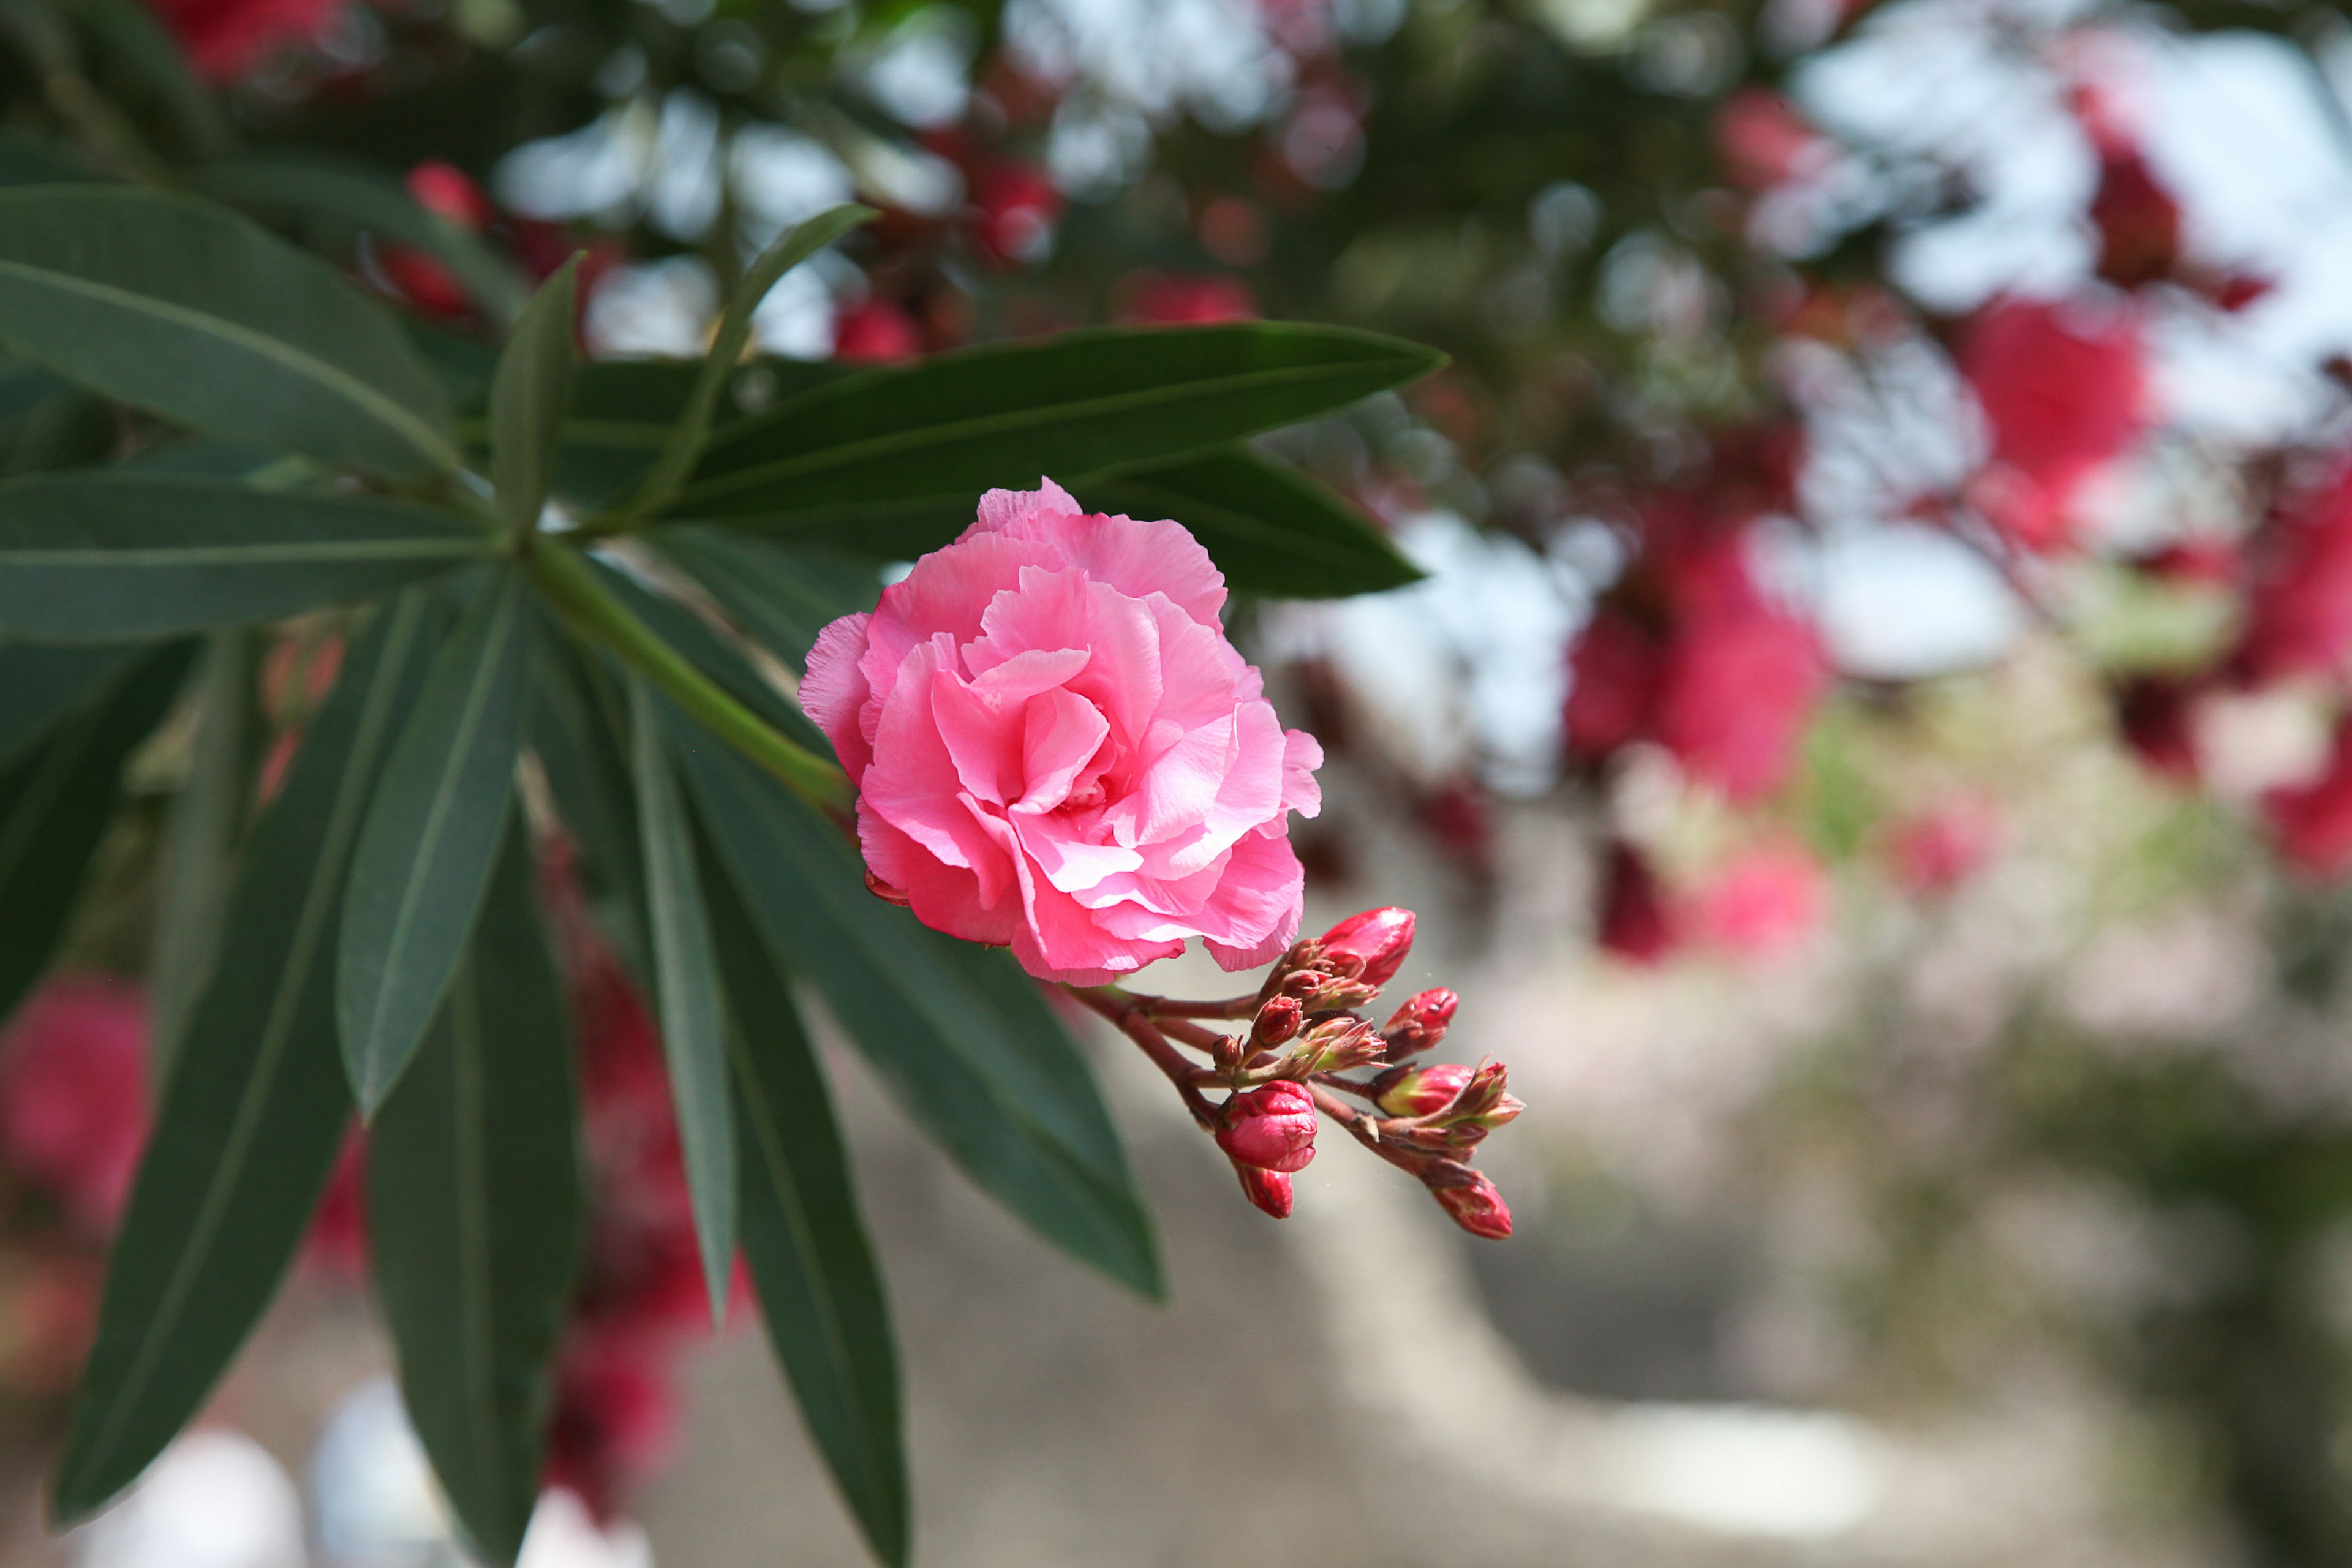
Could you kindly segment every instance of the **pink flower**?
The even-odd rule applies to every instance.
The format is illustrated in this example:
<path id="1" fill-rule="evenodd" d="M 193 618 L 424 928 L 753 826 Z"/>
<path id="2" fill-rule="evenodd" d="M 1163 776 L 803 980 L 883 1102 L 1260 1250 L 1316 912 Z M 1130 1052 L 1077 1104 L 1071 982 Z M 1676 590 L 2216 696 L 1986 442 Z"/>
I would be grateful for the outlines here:
<path id="1" fill-rule="evenodd" d="M 875 364 L 901 363 L 919 358 L 924 350 L 920 329 L 905 309 L 894 301 L 874 297 L 844 312 L 835 321 L 834 358 L 846 363 Z"/>
<path id="2" fill-rule="evenodd" d="M 145 1071 L 147 1018 L 143 998 L 136 989 L 114 981 L 84 978 L 51 981 L 25 1004 L 0 1047 L 0 1154 L 57 1200 L 78 1223 L 95 1235 L 110 1232 L 129 1194 L 147 1132 Z"/>
<path id="3" fill-rule="evenodd" d="M 1286 1080 L 1234 1094 L 1223 1107 L 1214 1136 L 1218 1144 L 1237 1163 L 1286 1174 L 1305 1168 L 1313 1160 L 1318 1125 L 1313 1101 L 1305 1088 Z"/>
<path id="4" fill-rule="evenodd" d="M 1119 318 L 1127 322 L 1150 324 L 1203 324 L 1252 320 L 1257 316 L 1255 300 L 1247 287 L 1237 279 L 1221 276 L 1182 276 L 1139 270 L 1121 282 L 1128 300 Z"/>
<path id="5" fill-rule="evenodd" d="M 2298 497 L 2260 537 L 2260 552 L 2247 606 L 2247 626 L 2237 658 L 2239 669 L 2256 683 L 2300 674 L 2327 674 L 2341 668 L 2352 648 L 2352 461 L 2345 461 L 2323 486 Z"/>
<path id="6" fill-rule="evenodd" d="M 1620 840 L 1610 845 L 1602 870 L 1597 942 L 1602 950 L 1627 963 L 1644 965 L 1659 963 L 1678 944 L 1679 938 L 1654 869 L 1645 856 L 1633 846 Z"/>
<path id="7" fill-rule="evenodd" d="M 1318 941 L 1327 959 L 1353 959 L 1360 965 L 1353 977 L 1376 990 L 1395 975 L 1411 952 L 1415 931 L 1415 917 L 1410 909 L 1385 907 L 1360 912 L 1333 925 Z"/>
<path id="8" fill-rule="evenodd" d="M 1572 647 L 1570 655 L 1571 683 L 1564 714 L 1565 736 L 1571 751 L 1587 758 L 1603 758 L 1643 732 L 1652 717 L 1664 651 L 1659 636 L 1632 613 L 1612 605 L 1601 608 Z"/>
<path id="9" fill-rule="evenodd" d="M 1224 582 L 1206 552 L 1179 523 L 1088 514 L 1048 480 L 1036 492 L 989 491 L 974 525 L 884 592 L 877 610 L 827 626 L 812 652 L 800 696 L 860 791 L 857 825 L 868 868 L 928 925 L 969 941 L 1007 946 L 1035 977 L 1093 985 L 1179 952 L 1196 935 L 1228 971 L 1263 965 L 1290 945 L 1300 921 L 1304 872 L 1287 840 L 1287 813 L 1318 811 L 1320 747 L 1305 732 L 1283 731 L 1255 669 L 1232 647 L 1218 621 Z"/>
<path id="10" fill-rule="evenodd" d="M 1999 849 L 2002 826 L 1992 805 L 1979 798 L 1964 797 L 1947 801 L 1897 823 L 1886 840 L 1886 858 L 1895 880 L 1906 891 L 1917 897 L 1948 892 L 1974 875 Z"/>
<path id="11" fill-rule="evenodd" d="M 2352 718 L 2338 723 L 2328 763 L 2320 776 L 2307 784 L 2272 791 L 2263 798 L 2263 810 L 2282 854 L 2298 868 L 2318 878 L 2336 878 L 2352 869 Z"/>
<path id="12" fill-rule="evenodd" d="M 177 37 L 197 72 L 212 82 L 226 82 L 246 75 L 275 47 L 315 36 L 337 8 L 333 0 L 150 0 L 151 6 Z"/>
<path id="13" fill-rule="evenodd" d="M 1398 1117 L 1421 1117 L 1433 1114 L 1453 1106 L 1471 1081 L 1474 1069 L 1464 1064 L 1441 1063 L 1419 1068 L 1399 1067 L 1383 1073 L 1372 1083 L 1378 1105 L 1387 1115 Z"/>
<path id="14" fill-rule="evenodd" d="M 1821 866 L 1808 852 L 1792 843 L 1763 843 L 1738 854 L 1694 898 L 1693 924 L 1717 945 L 1745 957 L 1759 958 L 1778 954 L 1797 944 L 1819 927 L 1824 915 L 1827 892 Z"/>
<path id="15" fill-rule="evenodd" d="M 1831 677 L 1818 637 L 1811 624 L 1760 601 L 1717 616 L 1694 617 L 1671 648 L 1658 698 L 1657 737 L 1693 775 L 1715 785 L 1735 801 L 1752 801 L 1779 788 L 1790 769 L 1806 725 Z"/>
<path id="16" fill-rule="evenodd" d="M 2146 424 L 2147 374 L 2137 317 L 2126 311 L 2100 321 L 2053 303 L 2011 298 L 1994 301 L 1969 323 L 1958 353 L 1960 367 L 1982 407 L 1991 436 L 1990 463 L 1971 485 L 1971 498 L 2002 533 L 2021 550 L 2040 553 L 2063 550 L 2073 542 L 2077 499 L 2084 484 L 2136 442 Z"/>

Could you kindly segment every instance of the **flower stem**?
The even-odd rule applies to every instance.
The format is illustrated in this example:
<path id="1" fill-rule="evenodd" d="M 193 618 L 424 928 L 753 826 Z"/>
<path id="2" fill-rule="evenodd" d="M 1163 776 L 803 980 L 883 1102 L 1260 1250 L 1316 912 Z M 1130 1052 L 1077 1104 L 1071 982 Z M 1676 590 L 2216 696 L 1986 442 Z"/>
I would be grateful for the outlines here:
<path id="1" fill-rule="evenodd" d="M 524 556 L 535 582 L 573 627 L 606 647 L 699 721 L 820 809 L 837 817 L 846 814 L 855 796 L 841 768 L 791 741 L 730 696 L 651 631 L 602 584 L 576 549 L 541 536 Z"/>

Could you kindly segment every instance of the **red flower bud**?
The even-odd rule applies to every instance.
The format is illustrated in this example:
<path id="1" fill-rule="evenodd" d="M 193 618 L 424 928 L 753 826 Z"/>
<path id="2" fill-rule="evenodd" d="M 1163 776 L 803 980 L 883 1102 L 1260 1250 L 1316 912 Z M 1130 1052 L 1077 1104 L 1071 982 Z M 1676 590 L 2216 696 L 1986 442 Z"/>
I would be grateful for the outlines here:
<path id="1" fill-rule="evenodd" d="M 1299 1000 L 1291 996 L 1278 994 L 1265 1004 L 1256 1014 L 1253 1032 L 1256 1044 L 1266 1047 L 1281 1046 L 1299 1034 L 1304 1019 L 1304 1009 Z"/>
<path id="2" fill-rule="evenodd" d="M 1476 1172 L 1465 1172 L 1466 1179 L 1451 1185 L 1433 1187 L 1433 1194 L 1456 1224 L 1474 1236 L 1494 1240 L 1507 1239 L 1512 1233 L 1512 1215 L 1497 1190 L 1488 1179 Z"/>
<path id="3" fill-rule="evenodd" d="M 1279 1219 L 1287 1218 L 1292 1211 L 1294 1195 L 1292 1181 L 1289 1174 L 1252 1166 L 1236 1162 L 1234 1167 L 1244 1194 L 1253 1205 L 1271 1216 Z"/>
<path id="4" fill-rule="evenodd" d="M 1420 1068 L 1400 1067 L 1389 1069 L 1371 1081 L 1377 1105 L 1388 1115 L 1401 1117 L 1419 1117 L 1435 1114 L 1454 1104 L 1473 1078 L 1472 1069 L 1465 1065 L 1446 1063 Z"/>
<path id="5" fill-rule="evenodd" d="M 1280 1081 L 1234 1095 L 1224 1105 L 1214 1136 L 1218 1144 L 1236 1163 L 1286 1174 L 1304 1168 L 1314 1158 L 1317 1119 L 1312 1100 L 1307 1090 L 1295 1082 Z"/>
<path id="6" fill-rule="evenodd" d="M 1326 960 L 1356 960 L 1361 967 L 1353 977 L 1376 989 L 1395 975 L 1412 949 L 1416 919 L 1410 910 L 1391 907 L 1366 910 L 1337 923 L 1318 940 Z"/>
<path id="7" fill-rule="evenodd" d="M 1433 1047 L 1443 1039 L 1458 1005 L 1458 996 L 1451 988 L 1436 987 L 1415 994 L 1392 1013 L 1382 1034 L 1388 1044 L 1388 1055 L 1391 1059 L 1412 1055 Z"/>

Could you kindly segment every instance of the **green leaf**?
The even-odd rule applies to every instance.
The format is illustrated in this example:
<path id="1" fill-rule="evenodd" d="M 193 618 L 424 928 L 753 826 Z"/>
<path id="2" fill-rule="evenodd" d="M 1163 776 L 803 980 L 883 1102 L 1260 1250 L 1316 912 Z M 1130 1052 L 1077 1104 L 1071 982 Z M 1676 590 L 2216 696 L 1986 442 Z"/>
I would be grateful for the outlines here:
<path id="1" fill-rule="evenodd" d="M 873 564 L 784 546 L 757 536 L 702 525 L 675 525 L 654 531 L 648 540 L 712 595 L 741 631 L 798 672 L 803 667 L 821 628 L 842 616 L 873 609 L 882 586 Z"/>
<path id="2" fill-rule="evenodd" d="M 630 506 L 638 514 L 658 510 L 674 496 L 706 446 L 723 386 L 737 370 L 751 332 L 753 310 L 784 275 L 849 230 L 880 215 L 873 208 L 846 204 L 815 216 L 785 234 L 752 262 L 728 304 L 685 406 L 672 424 L 660 454 Z"/>
<path id="3" fill-rule="evenodd" d="M 150 1081 L 163 1083 L 216 955 L 237 847 L 242 837 L 265 726 L 258 693 L 259 645 L 254 633 L 236 630 L 210 634 L 193 685 L 199 707 L 187 777 L 173 799 L 167 826 L 155 904 L 155 932 L 148 972 Z"/>
<path id="4" fill-rule="evenodd" d="M 700 377 L 700 362 L 648 360 L 592 363 L 578 367 L 572 407 L 562 426 L 555 483 L 557 493 L 592 510 L 614 503 L 639 483 L 667 443 L 670 431 L 685 411 Z M 713 414 L 714 426 L 722 429 L 746 416 L 745 393 L 757 387 L 770 399 L 791 396 L 851 373 L 830 363 L 772 359 L 751 361 L 729 382 Z"/>
<path id="5" fill-rule="evenodd" d="M 663 699 L 640 679 L 631 676 L 628 688 L 634 775 L 641 829 L 655 973 L 655 996 L 713 1323 L 722 1323 L 736 1242 L 737 1152 L 727 1089 L 727 1061 L 719 981 L 688 823 L 677 794 L 666 729 Z M 691 726 L 682 714 L 671 714 L 678 724 Z"/>
<path id="6" fill-rule="evenodd" d="M 529 661 L 525 603 L 520 574 L 506 568 L 486 582 L 435 662 L 425 689 L 389 758 L 359 840 L 342 911 L 337 984 L 339 1032 L 352 1090 L 364 1118 L 372 1119 L 413 1058 L 462 956 L 495 863 L 520 752 Z"/>
<path id="7" fill-rule="evenodd" d="M 184 1040 L 111 1257 L 95 1344 L 85 1369 L 54 1483 L 53 1521 L 62 1528 L 95 1510 L 134 1479 L 198 1409 L 253 1327 L 291 1260 L 341 1142 L 349 1105 L 334 1037 L 334 953 L 343 881 L 373 786 L 424 678 L 430 648 L 428 595 L 414 590 L 383 613 L 351 649 L 334 692 L 307 730 L 283 785 L 256 826 L 230 900 L 219 959 Z"/>
<path id="8" fill-rule="evenodd" d="M 830 758 L 831 746 L 797 707 L 761 674 L 747 655 L 684 605 L 649 590 L 628 574 L 590 557 L 599 581 L 656 636 L 763 721 L 822 757 Z"/>
<path id="9" fill-rule="evenodd" d="M 1088 1067 L 1033 984 L 1003 954 L 936 933 L 866 890 L 862 863 L 838 828 L 721 742 L 682 722 L 671 726 L 699 811 L 762 938 L 817 985 L 835 1015 L 905 1107 L 974 1181 L 1048 1239 L 1144 1295 L 1158 1296 L 1162 1282 L 1151 1227 Z"/>
<path id="10" fill-rule="evenodd" d="M 765 947 L 732 886 L 730 872 L 704 842 L 703 874 L 714 941 L 730 1008 L 729 1044 L 735 1072 L 738 1137 L 741 1154 L 741 1243 L 773 1349 L 789 1376 L 806 1426 L 879 1560 L 898 1568 L 908 1560 L 908 1492 L 903 1445 L 898 1369 L 883 1286 L 856 1208 L 851 1173 L 822 1073 L 792 998 L 781 961 Z"/>
<path id="11" fill-rule="evenodd" d="M 107 64 L 120 65 L 173 121 L 184 140 L 201 151 L 211 152 L 227 142 L 230 133 L 219 102 L 192 70 L 187 51 L 148 7 L 132 0 L 79 0 L 73 12 L 100 41 Z"/>
<path id="12" fill-rule="evenodd" d="M 1275 597 L 1328 598 L 1394 588 L 1419 580 L 1423 574 L 1381 531 L 1335 493 L 1296 468 L 1243 448 L 1233 448 L 1083 483 L 1077 495 L 1087 509 L 1143 518 L 1171 518 L 1184 524 L 1209 552 L 1234 590 Z"/>
<path id="13" fill-rule="evenodd" d="M 536 1500 L 551 1394 L 550 1366 L 565 1318 L 585 1227 L 570 1043 L 562 994 L 535 905 L 528 832 L 512 823 L 469 952 L 415 1062 L 373 1121 L 368 1143 L 368 1215 L 374 1284 L 399 1356 L 401 1387 L 410 1415 L 471 1546 L 492 1563 L 516 1560 Z"/>
<path id="14" fill-rule="evenodd" d="M 726 430 L 712 441 L 686 489 L 667 510 L 671 516 L 856 540 L 855 525 L 953 505 L 968 512 L 980 492 L 993 486 L 1034 488 L 1043 474 L 1068 483 L 1215 447 L 1339 407 L 1434 370 L 1443 357 L 1415 344 L 1348 329 L 1263 321 L 1190 328 L 1087 330 L 1037 342 L 989 345 L 907 365 L 875 369 L 825 384 Z"/>
<path id="15" fill-rule="evenodd" d="M 625 738 L 625 700 L 616 683 L 543 614 L 535 617 L 530 708 L 526 719 L 528 746 L 536 754 L 559 818 L 582 852 L 583 879 L 591 906 L 634 973 L 651 979 L 639 832 Z"/>
<path id="16" fill-rule="evenodd" d="M 35 186 L 0 192 L 0 342 L 94 390 L 212 434 L 258 440 L 396 479 L 419 480 L 457 466 L 438 388 L 388 315 L 330 268 L 226 210 L 187 197 L 125 187 Z"/>
<path id="17" fill-rule="evenodd" d="M 14 642 L 0 645 L 0 766 L 10 764 L 62 717 L 142 650 L 131 646 L 58 646 Z"/>
<path id="18" fill-rule="evenodd" d="M 122 769 L 129 753 L 152 731 L 183 682 L 194 648 L 184 643 L 142 652 L 130 668 L 0 775 L 0 1019 L 11 1014 L 46 969 L 72 913 L 87 870 L 115 814 Z"/>
<path id="19" fill-rule="evenodd" d="M 450 512 L 341 493 L 268 491 L 233 482 L 189 478 L 106 475 L 41 477 L 0 483 L 0 633 L 68 641 L 122 640 L 274 618 L 315 607 L 384 594 L 486 554 L 492 542 Z"/>
<path id="20" fill-rule="evenodd" d="M 213 162 L 197 174 L 197 188 L 210 196 L 270 220 L 290 218 L 320 219 L 362 230 L 425 253 L 447 269 L 488 320 L 503 326 L 517 319 L 530 292 L 512 265 L 458 225 L 415 202 L 397 179 L 360 163 L 310 154 L 275 154 Z"/>
<path id="21" fill-rule="evenodd" d="M 500 357 L 492 384 L 491 405 L 494 490 L 501 516 L 517 534 L 535 529 L 549 492 L 560 424 L 567 401 L 573 363 L 574 298 L 579 258 L 576 253 L 542 286 L 523 312 Z"/>

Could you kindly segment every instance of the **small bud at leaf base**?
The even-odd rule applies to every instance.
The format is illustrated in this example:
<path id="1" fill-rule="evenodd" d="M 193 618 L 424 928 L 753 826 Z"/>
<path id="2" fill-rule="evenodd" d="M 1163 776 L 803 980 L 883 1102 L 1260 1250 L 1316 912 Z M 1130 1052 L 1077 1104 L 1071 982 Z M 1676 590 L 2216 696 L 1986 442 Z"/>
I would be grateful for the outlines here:
<path id="1" fill-rule="evenodd" d="M 1297 998 L 1286 995 L 1276 995 L 1263 1005 L 1257 1013 L 1253 1032 L 1257 1044 L 1267 1047 L 1280 1046 L 1295 1037 L 1301 1029 L 1305 1009 Z"/>
<path id="2" fill-rule="evenodd" d="M 1475 1120 L 1485 1126 L 1499 1126 L 1515 1118 L 1521 1106 L 1507 1093 L 1507 1073 L 1504 1063 L 1490 1061 L 1482 1063 L 1467 1082 L 1453 1110 L 1456 1119 Z M 1507 1104 L 1511 1108 L 1507 1112 L 1502 1109 Z"/>
<path id="3" fill-rule="evenodd" d="M 1401 1067 L 1389 1069 L 1372 1081 L 1376 1103 L 1388 1115 L 1401 1117 L 1428 1116 L 1444 1110 L 1454 1104 L 1472 1079 L 1472 1068 L 1460 1064 L 1444 1063 L 1419 1068 Z"/>
<path id="4" fill-rule="evenodd" d="M 1276 1219 L 1286 1219 L 1292 1212 L 1294 1194 L 1292 1181 L 1288 1174 L 1236 1163 L 1234 1167 L 1244 1194 L 1255 1206 Z"/>
<path id="5" fill-rule="evenodd" d="M 1473 1172 L 1466 1182 L 1454 1185 L 1433 1188 L 1433 1194 L 1456 1224 L 1470 1234 L 1487 1239 L 1504 1240 L 1512 1235 L 1512 1219 L 1508 1208 L 1491 1182 L 1482 1174 Z"/>
<path id="6" fill-rule="evenodd" d="M 1458 996 L 1451 988 L 1435 987 L 1412 995 L 1391 1016 L 1383 1033 L 1391 1060 L 1431 1048 L 1442 1041 L 1458 1005 Z"/>
<path id="7" fill-rule="evenodd" d="M 1416 920 L 1412 910 L 1392 906 L 1360 912 L 1336 924 L 1318 940 L 1326 961 L 1359 960 L 1361 968 L 1353 977 L 1376 989 L 1395 975 L 1412 949 Z"/>
<path id="8" fill-rule="evenodd" d="M 1314 1158 L 1317 1120 L 1312 1099 L 1305 1089 L 1294 1082 L 1279 1081 L 1234 1095 L 1223 1109 L 1214 1135 L 1218 1145 L 1238 1163 L 1285 1173 L 1303 1169 Z"/>

